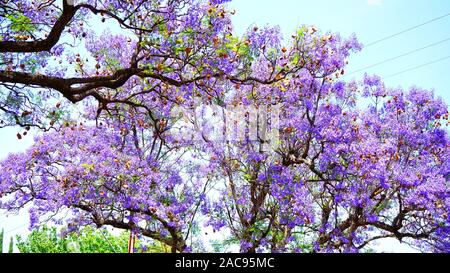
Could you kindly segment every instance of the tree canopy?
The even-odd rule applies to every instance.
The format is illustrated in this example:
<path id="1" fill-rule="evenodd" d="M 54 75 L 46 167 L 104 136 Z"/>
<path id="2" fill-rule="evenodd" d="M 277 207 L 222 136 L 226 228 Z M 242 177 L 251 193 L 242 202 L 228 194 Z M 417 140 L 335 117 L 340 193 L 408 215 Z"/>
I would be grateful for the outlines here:
<path id="1" fill-rule="evenodd" d="M 449 191 L 450 143 L 446 127 L 449 123 L 448 105 L 430 91 L 415 87 L 406 90 L 386 87 L 381 77 L 366 74 L 361 80 L 344 79 L 348 56 L 363 47 L 354 37 L 342 38 L 338 33 L 323 33 L 314 26 L 302 26 L 285 41 L 277 27 L 251 25 L 241 38 L 233 34 L 232 13 L 223 0 L 197 1 L 149 0 L 41 1 L 19 0 L 0 2 L 0 127 L 15 126 L 22 129 L 16 136 L 23 139 L 34 128 L 35 144 L 24 153 L 11 154 L 2 162 L 0 176 L 0 208 L 13 212 L 30 206 L 31 227 L 38 227 L 43 220 L 67 224 L 70 231 L 86 226 L 108 226 L 131 231 L 170 246 L 172 252 L 203 251 L 201 229 L 208 227 L 231 234 L 228 241 L 237 244 L 241 252 L 357 252 L 365 249 L 375 240 L 391 237 L 425 251 L 445 252 L 449 251 L 450 199 Z"/>

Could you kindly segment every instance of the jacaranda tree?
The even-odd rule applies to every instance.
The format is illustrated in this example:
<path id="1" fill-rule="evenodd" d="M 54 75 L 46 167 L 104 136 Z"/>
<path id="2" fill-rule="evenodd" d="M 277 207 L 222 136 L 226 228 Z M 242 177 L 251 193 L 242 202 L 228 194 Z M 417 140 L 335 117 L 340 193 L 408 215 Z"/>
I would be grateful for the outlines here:
<path id="1" fill-rule="evenodd" d="M 200 229 L 207 226 L 228 233 L 242 252 L 354 252 L 366 249 L 372 241 L 392 237 L 426 251 L 449 252 L 450 206 L 449 184 L 450 146 L 446 127 L 449 118 L 447 105 L 429 91 L 414 87 L 407 91 L 386 87 L 380 77 L 369 75 L 358 81 L 344 80 L 346 61 L 350 54 L 363 48 L 354 37 L 345 39 L 334 33 L 322 33 L 312 26 L 303 26 L 284 42 L 278 28 L 251 26 L 241 38 L 234 35 L 230 17 L 235 12 L 228 9 L 224 0 L 197 1 L 147 0 L 45 1 L 18 0 L 0 2 L 0 127 L 15 126 L 20 129 L 17 138 L 22 139 L 31 131 L 35 136 L 35 144 L 24 153 L 10 155 L 2 162 L 0 176 L 0 208 L 11 211 L 29 208 L 32 229 L 50 220 L 76 230 L 84 226 L 109 226 L 130 231 L 171 247 L 172 252 L 203 251 Z"/>

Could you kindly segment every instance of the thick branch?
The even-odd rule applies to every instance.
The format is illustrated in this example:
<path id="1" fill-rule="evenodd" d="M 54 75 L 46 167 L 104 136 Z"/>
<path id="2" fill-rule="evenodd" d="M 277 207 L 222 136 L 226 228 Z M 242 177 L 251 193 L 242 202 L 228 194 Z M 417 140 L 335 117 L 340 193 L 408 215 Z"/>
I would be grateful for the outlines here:
<path id="1" fill-rule="evenodd" d="M 15 52 L 20 53 L 29 52 L 33 52 L 50 51 L 53 46 L 59 41 L 62 33 L 65 27 L 72 19 L 79 8 L 68 4 L 66 0 L 63 0 L 63 12 L 54 25 L 52 29 L 48 35 L 46 39 L 33 41 L 0 41 L 0 52 Z"/>
<path id="2" fill-rule="evenodd" d="M 139 68 L 125 68 L 118 70 L 111 75 L 105 76 L 83 77 L 65 78 L 21 72 L 0 70 L 0 82 L 22 84 L 54 89 L 60 92 L 68 99 L 73 102 L 77 102 L 89 96 L 95 96 L 95 90 L 99 88 L 106 88 L 115 89 L 122 86 L 133 76 L 138 76 L 142 78 L 152 78 L 169 84 L 175 86 L 180 86 L 210 77 L 206 75 L 203 75 L 188 79 L 178 80 L 159 74 L 149 73 Z M 218 73 L 211 76 L 218 77 L 222 77 L 224 74 Z"/>

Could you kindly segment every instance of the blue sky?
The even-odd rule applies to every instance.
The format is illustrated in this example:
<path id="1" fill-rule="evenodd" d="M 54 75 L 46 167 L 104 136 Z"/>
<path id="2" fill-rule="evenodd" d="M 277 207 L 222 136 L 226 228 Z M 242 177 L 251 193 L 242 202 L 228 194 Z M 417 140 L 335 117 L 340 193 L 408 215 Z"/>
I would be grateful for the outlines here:
<path id="1" fill-rule="evenodd" d="M 329 0 L 302 1 L 297 0 L 235 0 L 228 5 L 235 10 L 234 23 L 236 33 L 242 34 L 248 25 L 255 24 L 260 26 L 268 24 L 280 26 L 285 37 L 289 37 L 300 24 L 315 25 L 324 32 L 328 31 L 337 32 L 345 37 L 355 33 L 361 43 L 367 44 L 403 30 L 441 16 L 450 13 L 450 1 L 446 0 L 343 0 L 339 1 Z M 445 39 L 450 37 L 450 16 L 441 19 L 385 41 L 366 48 L 349 58 L 349 65 L 346 71 L 351 72 Z M 450 58 L 441 62 L 390 78 L 384 80 L 388 86 L 394 87 L 401 86 L 405 88 L 415 85 L 428 89 L 434 88 L 437 95 L 441 96 L 450 103 L 450 79 L 449 74 Z M 367 72 L 386 76 L 450 55 L 450 40 L 438 45 L 367 70 Z M 346 77 L 359 79 L 365 72 L 361 72 Z"/>
<path id="2" fill-rule="evenodd" d="M 450 0 L 418 0 L 414 1 L 400 0 L 347 0 L 343 1 L 327 0 L 304 1 L 288 0 L 235 0 L 228 4 L 231 9 L 235 9 L 236 13 L 233 18 L 236 34 L 242 34 L 249 25 L 256 24 L 260 26 L 267 25 L 279 25 L 285 37 L 289 37 L 299 25 L 304 24 L 315 25 L 324 32 L 328 31 L 338 32 L 345 37 L 355 33 L 362 44 L 367 44 L 403 30 L 415 26 L 432 19 L 450 13 Z M 349 58 L 350 63 L 346 71 L 351 72 L 422 47 L 435 43 L 450 37 L 450 16 L 441 19 L 367 48 Z M 429 89 L 435 89 L 435 93 L 450 103 L 450 75 L 449 70 L 450 58 L 440 62 L 384 80 L 387 85 L 393 87 L 401 86 L 407 88 L 414 85 Z M 440 44 L 410 55 L 367 70 L 367 72 L 387 76 L 450 55 L 450 40 Z M 0 129 L 0 159 L 4 158 L 8 153 L 22 151 L 33 143 L 30 136 L 19 142 L 16 137 L 17 129 Z M 27 216 L 23 214 L 13 217 L 6 217 L 0 213 L 0 230 L 3 226 L 6 231 L 11 231 L 6 236 L 25 233 L 27 229 Z M 383 247 L 383 251 L 410 251 L 407 247 L 399 245 L 392 241 L 386 241 Z M 346 77 L 358 79 L 364 72 L 360 72 Z"/>

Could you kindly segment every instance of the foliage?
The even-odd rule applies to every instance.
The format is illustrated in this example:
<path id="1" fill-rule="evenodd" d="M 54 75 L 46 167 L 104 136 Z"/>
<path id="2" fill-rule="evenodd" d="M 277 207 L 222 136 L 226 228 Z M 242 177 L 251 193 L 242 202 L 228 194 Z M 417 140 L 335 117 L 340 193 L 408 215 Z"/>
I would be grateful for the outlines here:
<path id="1" fill-rule="evenodd" d="M 8 253 L 13 253 L 14 249 L 14 240 L 11 236 L 9 245 L 8 249 Z"/>
<path id="2" fill-rule="evenodd" d="M 4 235 L 4 229 L 2 229 L 2 231 L 0 233 L 0 253 L 3 253 L 3 249 Z"/>
<path id="3" fill-rule="evenodd" d="M 86 227 L 82 229 L 77 233 L 62 234 L 58 232 L 56 227 L 44 227 L 34 230 L 25 238 L 18 236 L 16 245 L 21 253 L 127 253 L 128 249 L 128 240 L 129 234 L 126 232 L 122 232 L 118 235 L 113 235 L 109 232 L 103 229 L 94 229 L 90 227 Z M 149 244 L 154 246 L 144 250 L 148 252 L 162 252 L 165 250 L 157 245 L 159 244 Z M 138 251 L 142 251 L 139 242 L 135 246 Z"/>
<path id="4" fill-rule="evenodd" d="M 3 253 L 4 236 L 4 230 L 2 229 L 0 233 L 0 254 Z M 11 236 L 8 248 L 8 253 L 13 253 L 14 244 L 13 239 Z"/>

